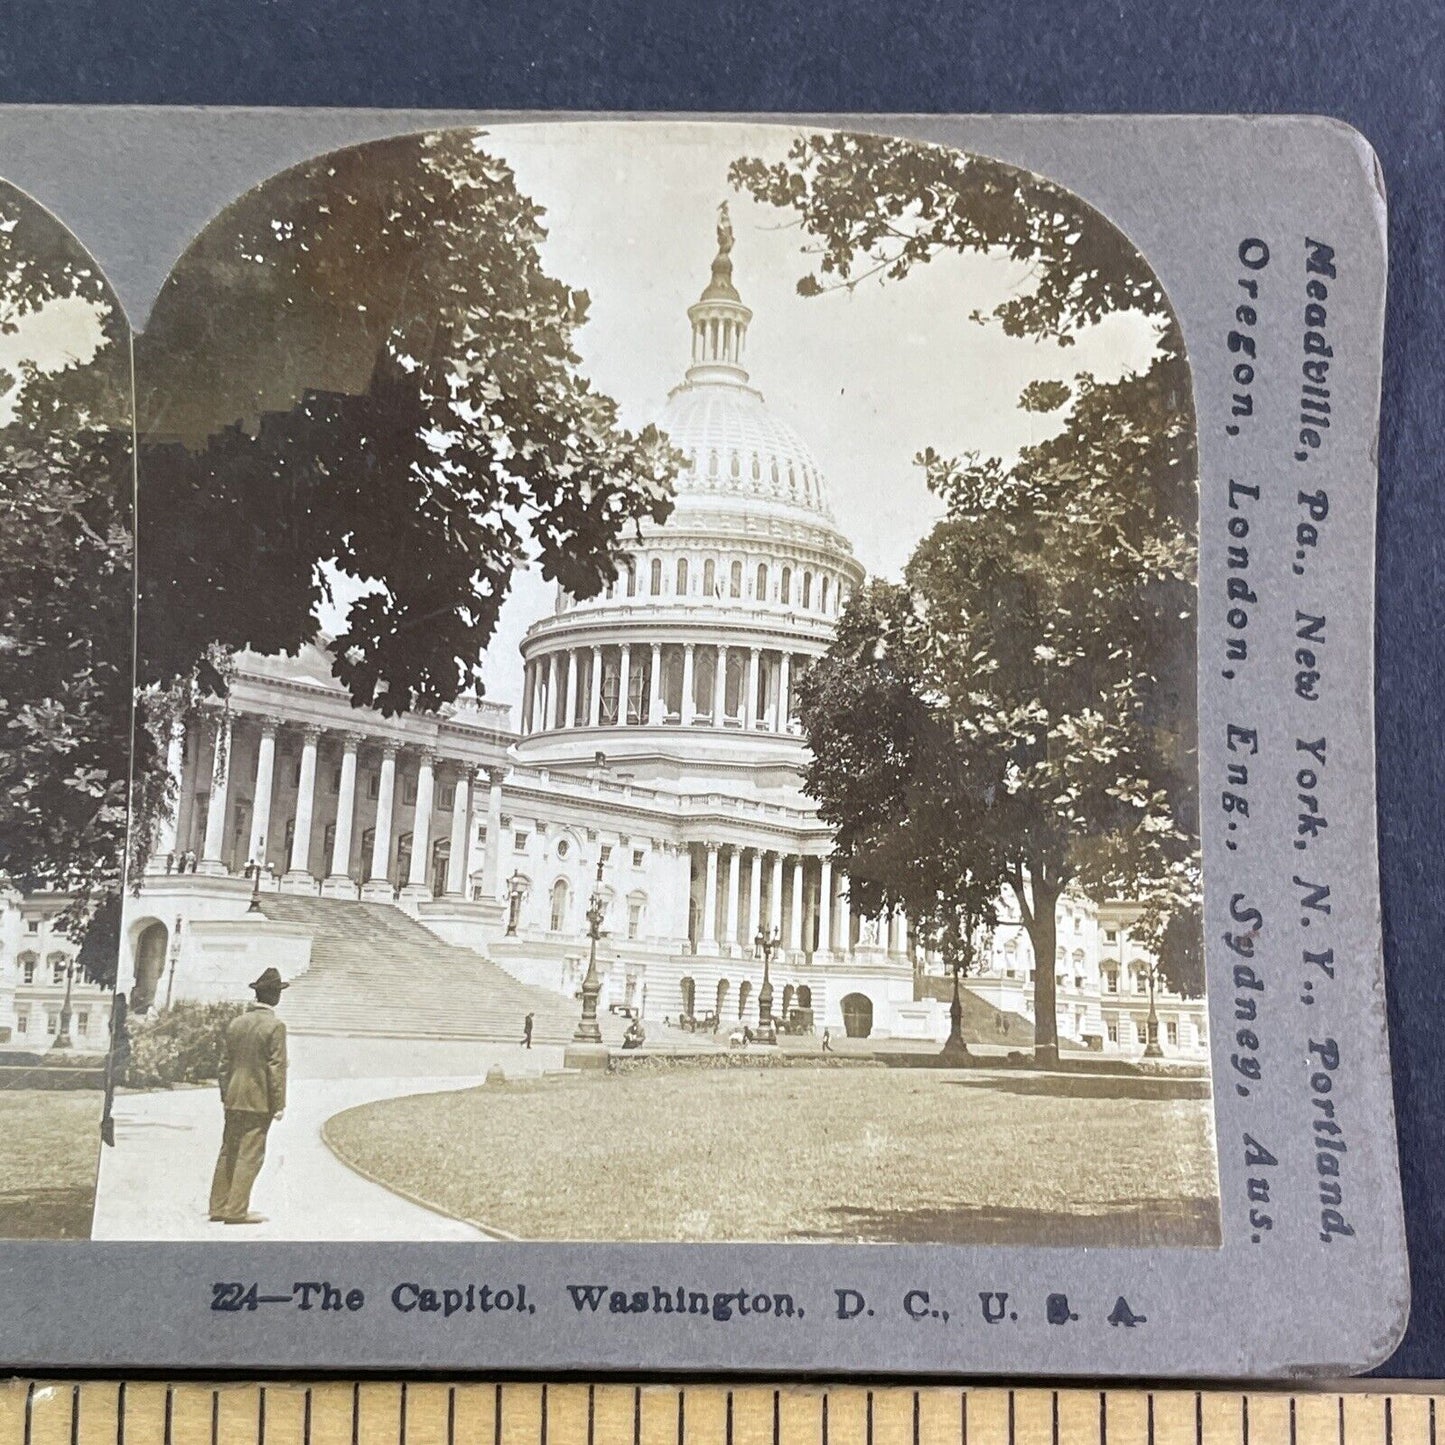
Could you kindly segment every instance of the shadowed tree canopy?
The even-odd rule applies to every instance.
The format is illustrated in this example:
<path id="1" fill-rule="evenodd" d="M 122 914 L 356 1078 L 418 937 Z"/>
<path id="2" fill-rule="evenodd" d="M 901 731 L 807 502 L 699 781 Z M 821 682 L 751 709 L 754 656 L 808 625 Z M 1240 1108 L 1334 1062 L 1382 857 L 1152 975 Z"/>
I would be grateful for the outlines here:
<path id="1" fill-rule="evenodd" d="M 571 338 L 587 316 L 588 296 L 545 274 L 539 255 L 543 216 L 476 132 L 458 130 L 403 137 L 332 153 L 273 178 L 222 212 L 177 264 L 137 345 L 141 547 L 139 669 L 141 685 L 169 688 L 216 648 L 291 653 L 316 635 L 330 567 L 366 586 L 330 646 L 335 674 L 356 703 L 391 713 L 436 707 L 481 684 L 480 663 L 517 565 L 528 558 L 579 598 L 594 596 L 612 579 L 636 523 L 669 516 L 676 458 L 654 427 L 635 435 L 619 426 L 615 403 L 583 378 Z"/>
<path id="2" fill-rule="evenodd" d="M 1056 1057 L 1055 911 L 1059 894 L 1074 879 L 1095 895 L 1141 900 L 1145 912 L 1132 932 L 1170 959 L 1171 978 L 1190 978 L 1188 938 L 1199 936 L 1196 656 L 1197 456 L 1190 376 L 1178 324 L 1153 271 L 1111 224 L 1071 194 L 1031 174 L 962 152 L 883 137 L 831 134 L 800 137 L 782 163 L 742 159 L 731 169 L 734 183 L 796 217 L 818 261 L 797 287 L 806 296 L 874 280 L 902 284 L 913 268 L 946 251 L 992 251 L 1029 265 L 1029 282 L 976 322 L 999 324 L 1008 335 L 1066 347 L 1080 330 L 1121 309 L 1143 313 L 1158 335 L 1151 363 L 1114 381 L 1036 382 L 1010 402 L 1035 413 L 1061 413 L 1058 432 L 1010 459 L 940 456 L 921 439 L 918 462 L 947 511 L 910 558 L 900 593 L 860 592 L 823 667 L 846 738 L 815 707 L 804 716 L 816 760 L 809 779 L 845 850 L 881 827 L 887 838 L 868 838 L 875 857 L 892 852 L 895 879 L 936 865 L 941 843 L 961 856 L 949 869 L 961 907 L 974 881 L 1001 875 L 1014 895 L 1036 955 L 1036 1054 Z M 924 741 L 900 746 L 897 719 L 869 702 L 878 680 L 858 657 L 888 658 L 908 723 Z M 862 758 L 877 786 L 871 798 L 849 774 Z"/>
<path id="3" fill-rule="evenodd" d="M 0 878 L 24 892 L 52 891 L 74 899 L 60 922 L 83 942 L 81 964 L 98 981 L 114 978 L 117 898 L 125 844 L 132 694 L 132 465 L 129 324 L 98 267 L 60 222 L 23 194 L 0 182 L 0 334 L 10 337 L 20 356 L 0 378 L 0 825 Z"/>

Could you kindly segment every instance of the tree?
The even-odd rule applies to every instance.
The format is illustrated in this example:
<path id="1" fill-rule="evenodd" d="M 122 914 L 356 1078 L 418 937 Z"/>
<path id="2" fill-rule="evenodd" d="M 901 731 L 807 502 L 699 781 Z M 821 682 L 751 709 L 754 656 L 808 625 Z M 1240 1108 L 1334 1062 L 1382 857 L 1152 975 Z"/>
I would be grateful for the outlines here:
<path id="1" fill-rule="evenodd" d="M 270 180 L 232 205 L 209 225 L 172 273 L 137 349 L 140 448 L 139 684 L 176 705 L 225 688 L 212 663 L 239 648 L 290 654 L 316 636 L 330 567 L 366 586 L 327 649 L 353 703 L 390 713 L 434 709 L 485 683 L 480 664 L 516 567 L 530 558 L 576 598 L 594 597 L 612 580 L 640 520 L 665 521 L 679 458 L 653 426 L 635 434 L 619 426 L 616 404 L 582 377 L 572 338 L 587 317 L 588 297 L 546 274 L 541 262 L 542 214 L 474 131 L 455 130 L 376 142 L 318 158 Z M 151 708 L 152 728 L 163 728 L 168 708 Z"/>
<path id="2" fill-rule="evenodd" d="M 834 859 L 847 873 L 851 905 L 868 914 L 899 911 L 911 920 L 917 939 L 940 952 L 956 979 L 974 969 L 979 939 L 990 930 L 1000 889 L 1005 884 L 1004 856 L 992 847 L 991 793 L 974 788 L 940 714 L 925 697 L 919 670 L 919 624 L 908 588 L 875 579 L 858 590 L 840 619 L 834 643 L 799 683 L 799 714 L 810 748 L 804 788 L 818 801 L 820 816 L 834 828 Z M 951 1046 L 966 1053 L 960 1036 Z"/>
<path id="3" fill-rule="evenodd" d="M 0 874 L 23 892 L 46 890 L 72 897 L 59 922 L 82 941 L 81 962 L 89 977 L 107 983 L 114 977 L 117 934 L 105 925 L 89 930 L 119 889 L 124 855 L 132 698 L 132 437 L 128 322 L 98 267 L 60 223 L 22 193 L 0 183 L 0 333 L 16 338 L 21 360 L 0 381 L 0 687 Z M 47 325 L 34 325 L 48 308 L 69 318 L 64 348 L 46 339 Z"/>
<path id="4" fill-rule="evenodd" d="M 926 447 L 917 458 L 947 514 L 920 543 L 904 574 L 912 625 L 896 630 L 930 726 L 946 738 L 954 791 L 989 801 L 987 848 L 977 858 L 981 878 L 996 854 L 1031 939 L 1035 960 L 1036 1057 L 1057 1058 L 1055 909 L 1062 889 L 1075 878 L 1092 892 L 1152 899 L 1155 927 L 1198 930 L 1195 581 L 1197 557 L 1197 464 L 1190 378 L 1178 324 L 1151 269 L 1114 227 L 1076 198 L 1038 177 L 961 152 L 883 137 L 819 134 L 799 139 L 784 162 L 739 161 L 733 182 L 797 216 L 821 259 L 798 288 L 810 296 L 875 277 L 896 283 L 941 251 L 1000 251 L 1031 266 L 1031 282 L 985 317 L 1013 335 L 1070 346 L 1078 330 L 1119 309 L 1139 310 L 1154 322 L 1158 341 L 1150 365 L 1109 384 L 1081 374 L 1072 388 L 1036 383 L 1017 402 L 1030 411 L 1068 410 L 1055 437 L 1023 450 L 1016 460 L 942 457 Z M 938 842 L 915 828 L 916 853 Z M 827 750 L 834 741 L 821 729 L 809 743 Z M 879 719 L 873 741 L 884 747 L 889 726 Z"/>

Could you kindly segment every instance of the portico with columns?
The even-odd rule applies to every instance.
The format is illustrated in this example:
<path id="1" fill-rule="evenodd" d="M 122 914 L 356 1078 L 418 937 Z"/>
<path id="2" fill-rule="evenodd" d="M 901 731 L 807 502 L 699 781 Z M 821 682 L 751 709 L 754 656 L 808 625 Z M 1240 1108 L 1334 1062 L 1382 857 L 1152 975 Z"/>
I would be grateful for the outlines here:
<path id="1" fill-rule="evenodd" d="M 834 519 L 821 469 L 796 427 L 762 398 L 744 365 L 753 314 L 734 286 L 730 231 L 720 227 L 718 251 L 702 294 L 686 313 L 692 341 L 684 376 L 668 395 L 658 423 L 684 459 L 667 521 L 641 524 L 609 585 L 588 599 L 561 592 L 521 639 L 522 684 L 511 706 L 471 699 L 436 714 L 389 717 L 352 706 L 319 644 L 292 658 L 239 654 L 228 700 L 198 710 L 165 738 L 176 810 L 161 826 L 139 895 L 126 901 L 136 937 L 143 920 L 245 919 L 253 890 L 400 908 L 444 941 L 480 952 L 518 979 L 574 999 L 587 961 L 587 907 L 595 889 L 604 903 L 602 1008 L 618 1004 L 651 1019 L 716 1019 L 719 1029 L 757 1021 L 764 966 L 759 935 L 778 940 L 768 962 L 775 1017 L 800 1009 L 818 1029 L 923 1038 L 947 1025 L 946 1010 L 920 981 L 933 960 L 920 951 L 905 917 L 861 918 L 831 854 L 831 834 L 802 785 L 808 755 L 797 713 L 810 670 L 829 647 L 839 615 L 865 574 Z M 1090 970 L 1078 966 L 1062 1026 L 1078 1035 L 1101 1017 L 1085 996 Z M 1023 973 L 998 967 L 1000 1000 Z"/>

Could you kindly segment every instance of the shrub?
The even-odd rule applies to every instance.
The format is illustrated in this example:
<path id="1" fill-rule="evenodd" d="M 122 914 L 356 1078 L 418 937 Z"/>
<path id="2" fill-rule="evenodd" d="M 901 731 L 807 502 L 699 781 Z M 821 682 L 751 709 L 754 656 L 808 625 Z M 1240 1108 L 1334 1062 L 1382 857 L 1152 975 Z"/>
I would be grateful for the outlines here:
<path id="1" fill-rule="evenodd" d="M 129 1047 L 127 1081 L 132 1087 L 153 1088 L 177 1084 L 211 1082 L 218 1078 L 224 1029 L 246 1006 L 239 1002 L 210 1003 L 180 1003 L 158 1014 L 127 1020 Z"/>

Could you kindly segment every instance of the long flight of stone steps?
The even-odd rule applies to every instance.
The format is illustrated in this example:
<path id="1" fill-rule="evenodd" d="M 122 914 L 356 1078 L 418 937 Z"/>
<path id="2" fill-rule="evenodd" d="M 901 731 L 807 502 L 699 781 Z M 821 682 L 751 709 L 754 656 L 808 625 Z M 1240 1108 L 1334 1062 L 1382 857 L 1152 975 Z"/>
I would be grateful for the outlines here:
<path id="1" fill-rule="evenodd" d="M 535 1043 L 565 1043 L 573 1037 L 578 1015 L 578 1003 L 545 989 L 524 984 L 474 950 L 444 942 L 406 914 L 387 904 L 279 894 L 261 896 L 260 905 L 265 917 L 303 927 L 312 934 L 311 965 L 285 992 L 284 1013 L 289 1029 L 295 1033 L 399 1038 L 519 1041 L 526 1013 L 533 1013 Z M 603 1020 L 604 1032 L 620 1021 Z"/>

